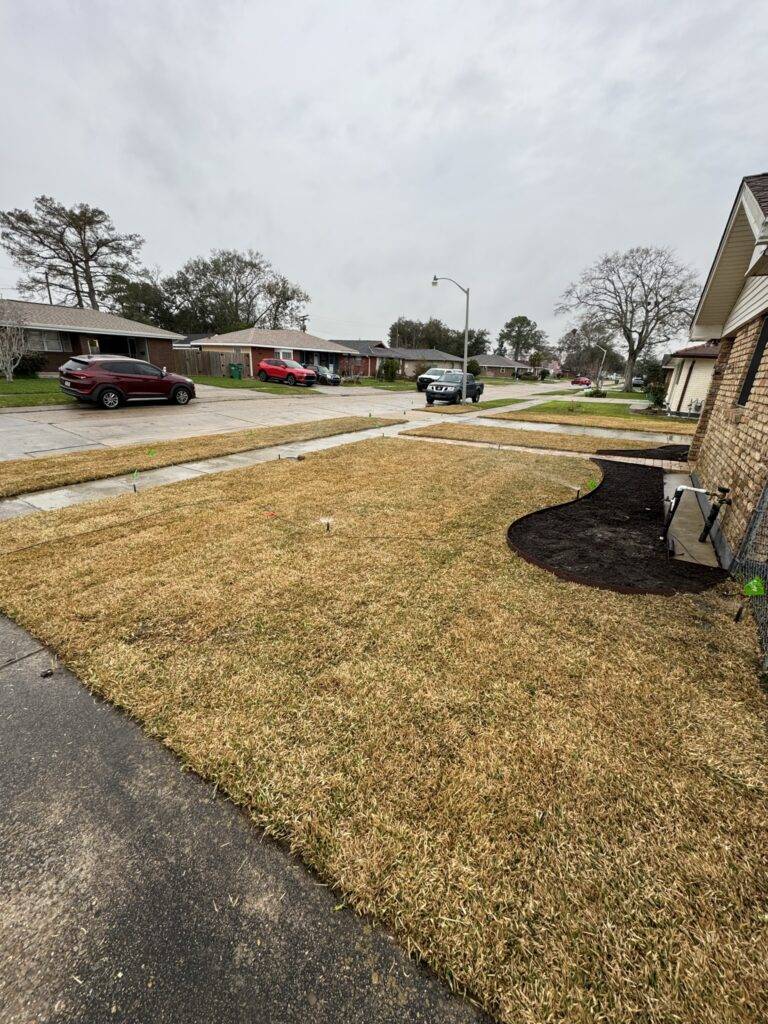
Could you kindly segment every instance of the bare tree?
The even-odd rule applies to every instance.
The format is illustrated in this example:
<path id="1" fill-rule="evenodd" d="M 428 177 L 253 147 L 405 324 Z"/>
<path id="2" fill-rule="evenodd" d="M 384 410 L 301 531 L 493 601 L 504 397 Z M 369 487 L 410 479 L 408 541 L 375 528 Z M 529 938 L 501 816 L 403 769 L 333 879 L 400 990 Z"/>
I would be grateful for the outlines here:
<path id="1" fill-rule="evenodd" d="M 18 209 L 0 212 L 1 243 L 16 265 L 27 271 L 27 276 L 21 279 L 18 291 L 29 296 L 47 296 L 51 287 L 68 304 L 99 309 L 101 296 L 115 275 L 130 276 L 135 270 L 139 251 L 144 241 L 138 234 L 119 234 L 106 211 L 83 203 L 68 207 L 45 195 L 35 198 L 34 212 Z"/>
<path id="2" fill-rule="evenodd" d="M 0 370 L 8 383 L 13 380 L 13 374 L 21 359 L 29 350 L 29 344 L 24 326 L 24 321 L 16 306 L 6 300 L 0 298 Z"/>
<path id="3" fill-rule="evenodd" d="M 585 270 L 577 281 L 568 286 L 556 310 L 557 314 L 576 312 L 588 324 L 603 330 L 626 348 L 625 388 L 630 391 L 637 358 L 663 341 L 667 341 L 689 326 L 700 289 L 695 274 L 678 261 L 671 249 L 656 247 L 635 247 L 626 251 L 606 254 Z"/>

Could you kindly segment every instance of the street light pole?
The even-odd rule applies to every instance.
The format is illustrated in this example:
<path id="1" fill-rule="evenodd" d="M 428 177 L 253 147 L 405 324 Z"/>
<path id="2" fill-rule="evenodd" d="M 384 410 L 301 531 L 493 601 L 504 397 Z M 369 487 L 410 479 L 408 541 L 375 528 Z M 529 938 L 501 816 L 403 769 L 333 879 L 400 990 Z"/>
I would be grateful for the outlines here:
<path id="1" fill-rule="evenodd" d="M 456 281 L 449 277 L 440 277 L 434 275 L 432 281 L 433 287 L 437 287 L 439 281 L 443 280 L 451 282 L 465 294 L 465 323 L 463 357 L 462 388 L 462 404 L 466 403 L 467 377 L 468 347 L 469 301 L 470 289 L 462 286 Z"/>

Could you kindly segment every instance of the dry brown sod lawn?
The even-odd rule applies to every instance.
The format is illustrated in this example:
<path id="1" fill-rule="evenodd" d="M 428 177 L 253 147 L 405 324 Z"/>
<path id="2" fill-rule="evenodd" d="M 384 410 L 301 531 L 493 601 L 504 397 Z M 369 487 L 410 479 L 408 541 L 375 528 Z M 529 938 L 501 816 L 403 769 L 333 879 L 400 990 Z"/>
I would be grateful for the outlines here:
<path id="1" fill-rule="evenodd" d="M 571 414 L 564 412 L 538 412 L 531 410 L 513 411 L 490 414 L 489 418 L 497 419 L 555 423 L 631 431 L 656 432 L 666 434 L 691 435 L 695 433 L 696 423 L 678 420 L 670 421 L 661 416 L 644 416 L 640 414 L 629 416 L 622 416 Z"/>
<path id="2" fill-rule="evenodd" d="M 732 622 L 737 599 L 726 590 L 674 598 L 618 595 L 565 582 L 513 556 L 504 540 L 510 519 L 570 496 L 597 472 L 583 459 L 430 444 L 378 439 L 310 456 L 306 461 L 269 464 L 0 524 L 0 606 L 54 648 L 90 687 L 122 706 L 205 777 L 214 780 L 274 835 L 282 837 L 357 907 L 377 915 L 454 984 L 466 987 L 505 1022 L 715 1023 L 763 1021 L 768 1013 L 766 917 L 766 697 L 758 685 L 752 624 Z"/>
<path id="3" fill-rule="evenodd" d="M 398 419 L 352 416 L 324 420 L 249 429 L 235 432 L 198 436 L 176 440 L 160 441 L 32 459 L 0 461 L 0 498 L 130 473 L 136 470 L 143 471 L 195 460 L 260 449 L 277 445 L 386 426 L 405 421 Z"/>
<path id="4" fill-rule="evenodd" d="M 488 427 L 474 424 L 454 423 L 437 423 L 403 431 L 405 435 L 432 437 L 441 439 L 479 442 L 587 453 L 595 453 L 599 450 L 608 449 L 624 450 L 634 448 L 640 450 L 648 447 L 649 441 L 637 441 L 581 435 L 556 433 L 507 427 Z"/>

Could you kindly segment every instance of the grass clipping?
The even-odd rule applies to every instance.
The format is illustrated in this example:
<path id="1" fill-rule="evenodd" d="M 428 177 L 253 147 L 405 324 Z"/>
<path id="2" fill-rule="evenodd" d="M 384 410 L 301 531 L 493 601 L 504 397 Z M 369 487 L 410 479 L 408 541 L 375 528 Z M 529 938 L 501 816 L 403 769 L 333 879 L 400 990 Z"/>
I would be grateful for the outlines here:
<path id="1" fill-rule="evenodd" d="M 565 434 L 508 427 L 489 427 L 473 424 L 436 423 L 403 431 L 405 435 L 431 437 L 446 440 L 466 441 L 520 447 L 549 449 L 593 454 L 599 451 L 612 449 L 621 450 L 636 448 L 640 450 L 648 448 L 648 442 L 598 437 L 585 435 Z"/>
<path id="2" fill-rule="evenodd" d="M 376 915 L 456 987 L 467 989 L 504 1022 L 606 1021 L 612 1024 L 716 1024 L 765 1020 L 768 1015 L 766 924 L 766 698 L 756 679 L 755 634 L 750 622 L 733 623 L 738 600 L 722 589 L 673 598 L 616 594 L 567 583 L 511 554 L 504 536 L 511 519 L 571 496 L 599 472 L 584 459 L 377 439 L 312 455 L 303 462 L 276 462 L 0 524 L 0 607 L 54 648 L 89 687 L 118 704 L 297 852 L 358 909 Z"/>
<path id="3" fill-rule="evenodd" d="M 261 449 L 281 444 L 309 440 L 338 434 L 382 427 L 404 422 L 400 419 L 352 416 L 259 428 L 173 440 L 152 442 L 106 449 L 98 449 L 33 459 L 0 461 L 0 499 L 31 492 L 179 464 L 190 461 Z"/>
<path id="4" fill-rule="evenodd" d="M 556 410 L 542 412 L 535 409 L 495 413 L 489 418 L 565 424 L 610 429 L 661 433 L 667 435 L 693 435 L 696 430 L 697 422 L 692 420 L 670 419 L 664 416 L 651 416 L 639 414 L 614 415 L 571 413 L 567 413 L 567 403 L 561 402 L 556 404 L 566 406 L 562 411 Z"/>

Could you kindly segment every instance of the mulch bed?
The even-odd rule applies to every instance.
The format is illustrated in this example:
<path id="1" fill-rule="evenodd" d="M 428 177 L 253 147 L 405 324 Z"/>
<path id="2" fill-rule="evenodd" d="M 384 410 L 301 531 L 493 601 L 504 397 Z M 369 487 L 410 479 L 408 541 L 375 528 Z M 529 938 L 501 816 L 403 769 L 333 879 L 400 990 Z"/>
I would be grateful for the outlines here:
<path id="1" fill-rule="evenodd" d="M 617 456 L 676 461 L 684 462 L 688 460 L 689 445 L 681 444 L 667 444 L 643 449 L 634 448 L 630 449 L 598 449 L 597 454 Z"/>
<path id="2" fill-rule="evenodd" d="M 668 558 L 661 536 L 664 523 L 663 472 L 660 468 L 597 460 L 604 475 L 602 483 L 592 491 L 574 501 L 540 510 L 518 519 L 510 525 L 507 536 L 510 547 L 523 558 L 565 579 L 618 592 L 672 594 L 680 592 L 699 592 L 717 584 L 728 576 L 724 570 Z"/>

